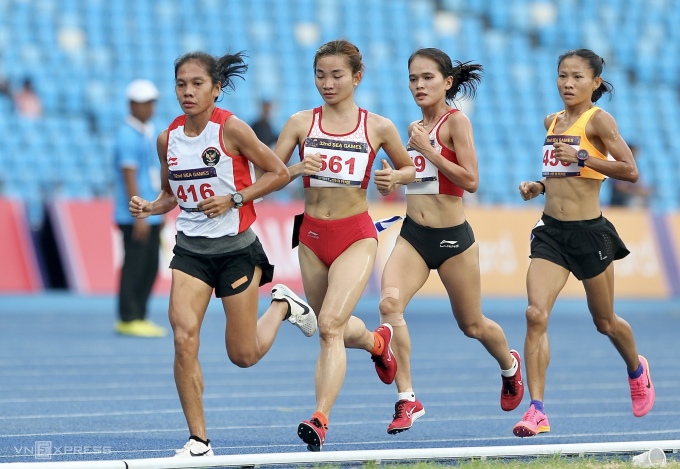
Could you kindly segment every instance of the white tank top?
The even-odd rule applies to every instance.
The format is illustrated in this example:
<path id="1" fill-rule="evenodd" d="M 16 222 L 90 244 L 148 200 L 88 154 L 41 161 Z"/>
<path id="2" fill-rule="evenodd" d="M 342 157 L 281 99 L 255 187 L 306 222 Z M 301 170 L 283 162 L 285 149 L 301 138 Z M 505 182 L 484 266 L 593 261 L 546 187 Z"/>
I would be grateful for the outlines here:
<path id="1" fill-rule="evenodd" d="M 197 236 L 215 238 L 227 235 L 232 236 L 245 231 L 255 220 L 255 211 L 252 202 L 245 203 L 240 209 L 232 209 L 217 217 L 210 219 L 196 207 L 199 202 L 210 197 L 228 195 L 252 185 L 255 180 L 254 166 L 244 155 L 237 156 L 228 154 L 222 143 L 222 132 L 224 123 L 233 113 L 222 109 L 215 108 L 205 129 L 198 136 L 190 137 L 184 133 L 185 115 L 180 116 L 173 121 L 168 129 L 168 142 L 167 155 L 169 183 L 181 209 L 176 221 L 176 229 L 188 236 Z"/>
<path id="2" fill-rule="evenodd" d="M 304 144 L 300 151 L 300 158 L 303 159 L 305 155 L 320 153 L 322 158 L 321 170 L 313 176 L 303 176 L 304 187 L 358 187 L 366 189 L 370 180 L 372 165 L 375 157 L 375 153 L 370 145 L 367 135 L 367 111 L 360 108 L 357 125 L 354 130 L 347 134 L 338 135 L 324 132 L 321 127 L 322 107 L 313 109 L 313 122 Z"/>

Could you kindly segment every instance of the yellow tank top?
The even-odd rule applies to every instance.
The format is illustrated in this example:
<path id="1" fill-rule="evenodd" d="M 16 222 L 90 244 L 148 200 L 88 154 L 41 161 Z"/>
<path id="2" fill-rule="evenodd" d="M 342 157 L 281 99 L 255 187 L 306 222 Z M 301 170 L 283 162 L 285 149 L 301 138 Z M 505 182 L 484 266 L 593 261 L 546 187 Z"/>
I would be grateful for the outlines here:
<path id="1" fill-rule="evenodd" d="M 592 145 L 587 138 L 585 129 L 588 122 L 594 113 L 601 108 L 594 106 L 582 114 L 576 122 L 562 134 L 553 134 L 556 121 L 558 116 L 564 113 L 564 111 L 557 114 L 549 126 L 543 148 L 543 166 L 542 175 L 545 177 L 578 177 L 604 180 L 606 177 L 600 173 L 588 167 L 579 167 L 577 163 L 566 163 L 556 160 L 553 155 L 554 151 L 553 144 L 557 142 L 567 143 L 577 150 L 583 149 L 587 150 L 590 158 L 595 158 L 607 160 L 607 156 L 603 154 Z"/>

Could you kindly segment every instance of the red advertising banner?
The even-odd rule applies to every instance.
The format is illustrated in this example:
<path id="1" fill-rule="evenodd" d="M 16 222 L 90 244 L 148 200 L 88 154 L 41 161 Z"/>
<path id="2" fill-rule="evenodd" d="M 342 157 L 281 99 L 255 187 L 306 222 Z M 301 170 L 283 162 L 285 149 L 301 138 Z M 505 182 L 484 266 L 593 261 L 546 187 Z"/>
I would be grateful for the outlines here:
<path id="1" fill-rule="evenodd" d="M 22 202 L 18 200 L 0 198 L 0 267 L 0 293 L 29 293 L 41 290 L 43 286 L 36 256 L 31 240 L 30 231 Z"/>
<path id="2" fill-rule="evenodd" d="M 52 206 L 53 223 L 65 266 L 69 287 L 78 293 L 101 294 L 116 293 L 122 258 L 122 242 L 117 228 L 112 221 L 112 206 L 110 200 L 91 200 L 87 201 L 57 201 Z M 489 297 L 524 297 L 526 272 L 529 264 L 529 239 L 531 230 L 540 217 L 540 210 L 520 208 L 470 207 L 465 210 L 480 247 L 480 268 L 482 279 L 482 294 Z M 616 295 L 623 298 L 669 298 L 671 294 L 654 224 L 650 220 L 651 215 L 646 211 L 637 211 L 608 209 L 605 214 L 613 223 L 631 252 L 630 256 L 615 263 Z M 303 212 L 303 202 L 281 203 L 265 201 L 255 205 L 259 217 L 253 227 L 275 269 L 274 283 L 283 283 L 299 293 L 303 293 L 297 250 L 290 247 L 294 215 Z M 175 211 L 167 216 L 163 236 L 159 275 L 155 288 L 155 293 L 168 293 L 171 279 L 170 262 L 175 240 Z M 401 222 L 379 233 L 379 244 L 374 275 L 366 291 L 379 293 L 382 270 L 398 236 Z M 369 211 L 374 220 L 405 214 L 405 203 L 373 203 Z M 445 292 L 435 271 L 419 293 L 426 295 L 443 296 Z M 563 291 L 562 296 L 580 297 L 584 295 L 582 284 L 571 276 Z M 677 217 L 671 217 L 670 226 L 677 230 Z M 261 294 L 268 295 L 272 285 L 262 287 Z M 13 245 L 20 243 L 14 234 Z"/>
<path id="3" fill-rule="evenodd" d="M 69 288 L 81 294 L 114 294 L 117 290 L 123 257 L 122 236 L 112 220 L 113 209 L 112 202 L 107 199 L 85 201 L 67 200 L 57 200 L 50 207 L 57 242 L 64 261 L 64 268 Z M 291 249 L 291 238 L 294 215 L 303 211 L 303 202 L 281 204 L 273 203 L 257 203 L 258 219 L 253 228 L 262 243 L 271 263 L 275 266 L 274 283 L 284 283 L 295 291 L 302 292 L 301 278 L 296 249 Z M 175 219 L 177 214 L 177 209 L 166 215 L 166 222 L 161 234 L 162 239 L 159 272 L 154 288 L 156 294 L 166 294 L 170 292 L 171 274 L 169 267 L 175 242 Z M 273 285 L 264 285 L 262 289 L 263 294 L 268 294 Z"/>

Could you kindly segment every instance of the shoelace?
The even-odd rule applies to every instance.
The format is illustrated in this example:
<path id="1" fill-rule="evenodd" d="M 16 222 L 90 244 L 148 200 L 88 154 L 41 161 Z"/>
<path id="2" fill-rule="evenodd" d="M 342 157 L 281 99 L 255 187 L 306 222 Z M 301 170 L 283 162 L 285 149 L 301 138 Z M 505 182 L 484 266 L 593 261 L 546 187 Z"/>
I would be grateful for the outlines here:
<path id="1" fill-rule="evenodd" d="M 395 413 L 393 414 L 393 418 L 395 419 L 400 418 L 403 416 L 405 404 L 405 401 L 398 401 L 395 405 Z"/>
<path id="2" fill-rule="evenodd" d="M 523 421 L 530 421 L 537 422 L 537 420 L 536 415 L 538 411 L 534 408 L 536 407 L 531 406 L 529 410 L 525 413 L 523 417 Z"/>
<path id="3" fill-rule="evenodd" d="M 327 426 L 323 425 L 317 418 L 313 418 L 310 420 L 310 424 L 311 423 L 318 428 L 320 428 L 326 430 L 327 430 Z"/>
<path id="4" fill-rule="evenodd" d="M 646 387 L 643 381 L 642 377 L 634 380 L 630 383 L 631 396 L 634 398 L 639 398 L 644 399 L 646 396 Z"/>
<path id="5" fill-rule="evenodd" d="M 382 355 L 372 355 L 371 358 L 375 364 L 382 368 L 387 368 L 382 358 Z"/>
<path id="6" fill-rule="evenodd" d="M 510 377 L 503 377 L 502 381 L 504 394 L 509 395 L 516 395 L 515 381 L 514 376 Z"/>

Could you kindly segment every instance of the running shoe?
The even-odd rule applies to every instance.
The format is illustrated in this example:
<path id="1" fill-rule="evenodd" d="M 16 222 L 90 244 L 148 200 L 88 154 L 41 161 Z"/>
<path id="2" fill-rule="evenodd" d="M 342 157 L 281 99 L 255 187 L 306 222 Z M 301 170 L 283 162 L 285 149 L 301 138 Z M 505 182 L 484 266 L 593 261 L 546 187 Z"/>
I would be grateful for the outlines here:
<path id="1" fill-rule="evenodd" d="M 521 372 L 521 361 L 520 354 L 514 350 L 510 350 L 511 355 L 513 355 L 517 361 L 517 371 L 514 376 L 508 377 L 502 377 L 502 385 L 500 402 L 502 410 L 507 411 L 511 411 L 518 407 L 522 400 L 524 393 L 524 385 Z"/>
<path id="2" fill-rule="evenodd" d="M 167 335 L 166 329 L 146 319 L 137 319 L 139 320 L 125 321 L 120 321 L 116 323 L 115 329 L 118 334 L 126 336 L 148 338 L 163 337 Z"/>
<path id="3" fill-rule="evenodd" d="M 655 390 L 651 378 L 647 359 L 641 355 L 639 355 L 639 360 L 643 367 L 643 372 L 640 377 L 633 379 L 628 378 L 632 403 L 632 409 L 635 417 L 641 417 L 647 414 L 653 407 L 655 400 Z"/>
<path id="4" fill-rule="evenodd" d="M 387 432 L 389 434 L 396 434 L 410 429 L 415 421 L 425 413 L 424 407 L 417 399 L 413 402 L 405 399 L 403 400 L 399 400 L 395 405 L 395 412 L 393 415 L 393 420 L 388 427 Z"/>
<path id="5" fill-rule="evenodd" d="M 536 409 L 534 405 L 532 404 L 524 415 L 521 421 L 513 427 L 513 435 L 520 437 L 528 437 L 535 436 L 540 433 L 550 432 L 550 425 L 546 414 Z"/>
<path id="6" fill-rule="evenodd" d="M 384 346 L 380 355 L 371 355 L 371 358 L 374 362 L 376 371 L 381 381 L 386 384 L 391 384 L 395 378 L 397 370 L 397 363 L 391 348 L 391 342 L 393 334 L 393 330 L 390 324 L 385 323 L 380 325 L 375 331 L 378 334 L 384 339 Z"/>
<path id="7" fill-rule="evenodd" d="M 194 436 L 191 436 L 188 441 L 184 446 L 184 447 L 176 451 L 175 457 L 181 457 L 179 458 L 189 457 L 214 456 L 214 454 L 210 444 L 210 440 L 207 440 L 207 445 L 198 439 Z"/>
<path id="8" fill-rule="evenodd" d="M 271 290 L 272 301 L 285 301 L 288 305 L 288 311 L 284 319 L 297 326 L 302 331 L 305 336 L 310 337 L 317 331 L 317 319 L 315 314 L 311 307 L 291 290 L 283 284 L 277 284 Z"/>
<path id="9" fill-rule="evenodd" d="M 300 423 L 298 427 L 298 435 L 303 442 L 307 444 L 307 448 L 309 451 L 318 452 L 322 449 L 325 439 L 325 435 L 327 430 L 327 426 L 322 424 L 319 420 L 320 419 L 312 417 L 309 421 L 305 420 Z"/>

